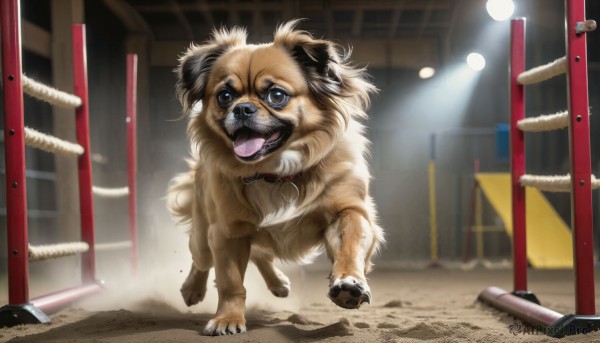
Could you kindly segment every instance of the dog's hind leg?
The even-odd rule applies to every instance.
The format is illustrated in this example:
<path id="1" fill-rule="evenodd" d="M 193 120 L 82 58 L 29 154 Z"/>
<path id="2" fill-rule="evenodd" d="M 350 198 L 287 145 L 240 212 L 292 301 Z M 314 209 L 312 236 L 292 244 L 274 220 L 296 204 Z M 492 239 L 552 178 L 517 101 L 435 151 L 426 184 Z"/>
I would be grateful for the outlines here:
<path id="1" fill-rule="evenodd" d="M 208 242 L 208 223 L 204 215 L 200 212 L 198 194 L 191 203 L 192 225 L 189 236 L 189 248 L 192 255 L 193 263 L 190 271 L 180 290 L 183 298 L 187 306 L 191 306 L 203 300 L 205 296 L 207 288 L 207 281 L 209 272 L 213 265 L 212 254 Z"/>
<path id="2" fill-rule="evenodd" d="M 188 307 L 198 303 L 203 300 L 206 293 L 207 287 L 207 282 L 209 271 L 201 271 L 196 268 L 193 263 L 190 271 L 180 290 L 185 303 Z"/>
<path id="3" fill-rule="evenodd" d="M 257 267 L 262 276 L 265 281 L 268 288 L 276 297 L 286 297 L 289 295 L 291 283 L 288 277 L 273 264 L 274 256 L 270 254 L 263 252 L 253 248 L 251 252 L 251 260 Z"/>
<path id="4" fill-rule="evenodd" d="M 191 306 L 203 300 L 207 289 L 207 281 L 210 270 L 213 264 L 212 255 L 207 241 L 206 232 L 197 232 L 195 227 L 190 234 L 190 239 L 189 246 L 192 256 L 193 261 L 191 269 L 180 290 L 180 291 L 187 306 Z"/>

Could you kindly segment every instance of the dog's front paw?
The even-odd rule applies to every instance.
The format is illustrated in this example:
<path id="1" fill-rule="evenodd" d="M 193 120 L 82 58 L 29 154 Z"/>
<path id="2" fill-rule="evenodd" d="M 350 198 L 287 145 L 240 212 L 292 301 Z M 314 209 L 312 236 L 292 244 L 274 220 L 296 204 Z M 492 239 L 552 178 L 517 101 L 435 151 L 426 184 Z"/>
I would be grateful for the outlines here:
<path id="1" fill-rule="evenodd" d="M 219 317 L 219 316 L 209 321 L 203 331 L 203 335 L 214 336 L 229 335 L 246 332 L 245 320 L 243 316 L 239 317 Z"/>
<path id="2" fill-rule="evenodd" d="M 342 278 L 336 278 L 331 284 L 328 296 L 335 304 L 343 308 L 352 309 L 358 309 L 362 303 L 366 302 L 370 304 L 371 300 L 371 293 L 368 285 L 365 281 L 361 281 L 351 276 L 347 276 Z"/>

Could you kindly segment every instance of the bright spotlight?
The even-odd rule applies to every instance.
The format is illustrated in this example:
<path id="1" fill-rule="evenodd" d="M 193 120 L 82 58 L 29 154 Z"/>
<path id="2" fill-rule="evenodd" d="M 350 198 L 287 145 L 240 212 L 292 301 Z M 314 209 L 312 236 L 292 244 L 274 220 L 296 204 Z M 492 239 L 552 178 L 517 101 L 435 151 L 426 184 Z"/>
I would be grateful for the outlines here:
<path id="1" fill-rule="evenodd" d="M 427 79 L 435 75 L 435 69 L 431 67 L 424 67 L 420 69 L 419 73 L 419 77 L 423 79 Z"/>
<path id="2" fill-rule="evenodd" d="M 488 13 L 494 20 L 499 21 L 503 21 L 511 17 L 514 11 L 515 6 L 512 0 L 488 0 L 486 4 L 486 8 Z"/>
<path id="3" fill-rule="evenodd" d="M 470 53 L 467 57 L 466 61 L 467 61 L 468 66 L 472 69 L 476 71 L 479 71 L 485 68 L 485 59 L 481 54 L 477 53 Z"/>

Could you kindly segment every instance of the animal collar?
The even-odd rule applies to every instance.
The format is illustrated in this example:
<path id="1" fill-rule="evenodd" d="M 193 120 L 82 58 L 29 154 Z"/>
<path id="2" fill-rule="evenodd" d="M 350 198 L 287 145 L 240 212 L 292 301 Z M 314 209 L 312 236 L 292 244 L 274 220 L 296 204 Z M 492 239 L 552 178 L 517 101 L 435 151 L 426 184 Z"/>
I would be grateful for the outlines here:
<path id="1" fill-rule="evenodd" d="M 243 183 L 248 185 L 258 180 L 262 180 L 269 183 L 287 182 L 291 182 L 301 174 L 291 175 L 285 175 L 285 176 L 269 173 L 260 173 L 249 177 L 243 177 L 242 180 Z"/>

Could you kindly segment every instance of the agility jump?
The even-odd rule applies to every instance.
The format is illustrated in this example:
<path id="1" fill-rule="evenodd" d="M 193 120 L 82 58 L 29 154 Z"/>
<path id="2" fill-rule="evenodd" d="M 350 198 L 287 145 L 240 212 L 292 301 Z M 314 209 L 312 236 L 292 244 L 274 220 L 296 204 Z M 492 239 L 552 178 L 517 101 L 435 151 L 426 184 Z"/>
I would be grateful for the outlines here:
<path id="1" fill-rule="evenodd" d="M 598 182 L 591 174 L 591 161 L 587 69 L 586 32 L 596 29 L 595 22 L 585 19 L 585 0 L 566 0 L 566 56 L 546 65 L 525 71 L 525 18 L 511 20 L 510 98 L 511 108 L 510 130 L 511 136 L 511 172 L 513 239 L 513 268 L 514 288 L 512 294 L 495 287 L 487 288 L 479 295 L 479 299 L 530 324 L 544 326 L 546 334 L 555 337 L 589 332 L 600 329 L 600 316 L 596 315 L 595 305 L 592 206 L 592 187 L 598 187 Z M 527 289 L 527 280 L 525 186 L 555 191 L 571 191 L 571 224 L 575 273 L 575 314 L 564 315 L 541 306 L 535 295 Z M 564 114 L 529 119 L 525 119 L 524 85 L 540 82 L 566 72 L 567 76 L 568 98 L 568 119 L 570 154 L 570 176 L 545 176 L 525 175 L 525 148 L 524 133 L 556 128 L 564 126 Z"/>
<path id="2" fill-rule="evenodd" d="M 6 165 L 7 233 L 9 304 L 0 309 L 0 326 L 11 326 L 19 324 L 50 322 L 45 312 L 53 311 L 82 297 L 101 291 L 103 287 L 96 281 L 94 229 L 93 194 L 89 134 L 89 113 L 85 31 L 85 25 L 72 25 L 74 94 L 65 93 L 31 79 L 22 74 L 21 58 L 20 9 L 18 0 L 1 1 L 2 80 L 4 93 L 4 128 Z M 28 239 L 25 163 L 25 144 L 48 152 L 73 156 L 78 159 L 79 196 L 81 223 L 81 241 L 37 246 L 30 245 Z M 130 247 L 132 252 L 132 266 L 134 270 L 137 259 L 135 195 L 135 100 L 136 56 L 131 54 L 128 58 L 127 104 L 128 148 L 129 168 L 128 186 L 115 189 L 96 187 L 97 195 L 120 196 L 129 195 L 130 241 L 111 243 L 104 248 L 115 249 Z M 69 256 L 81 253 L 82 280 L 81 285 L 32 299 L 29 298 L 29 262 Z M 56 106 L 75 109 L 77 143 L 68 142 L 24 126 L 23 92 L 31 96 Z"/>

